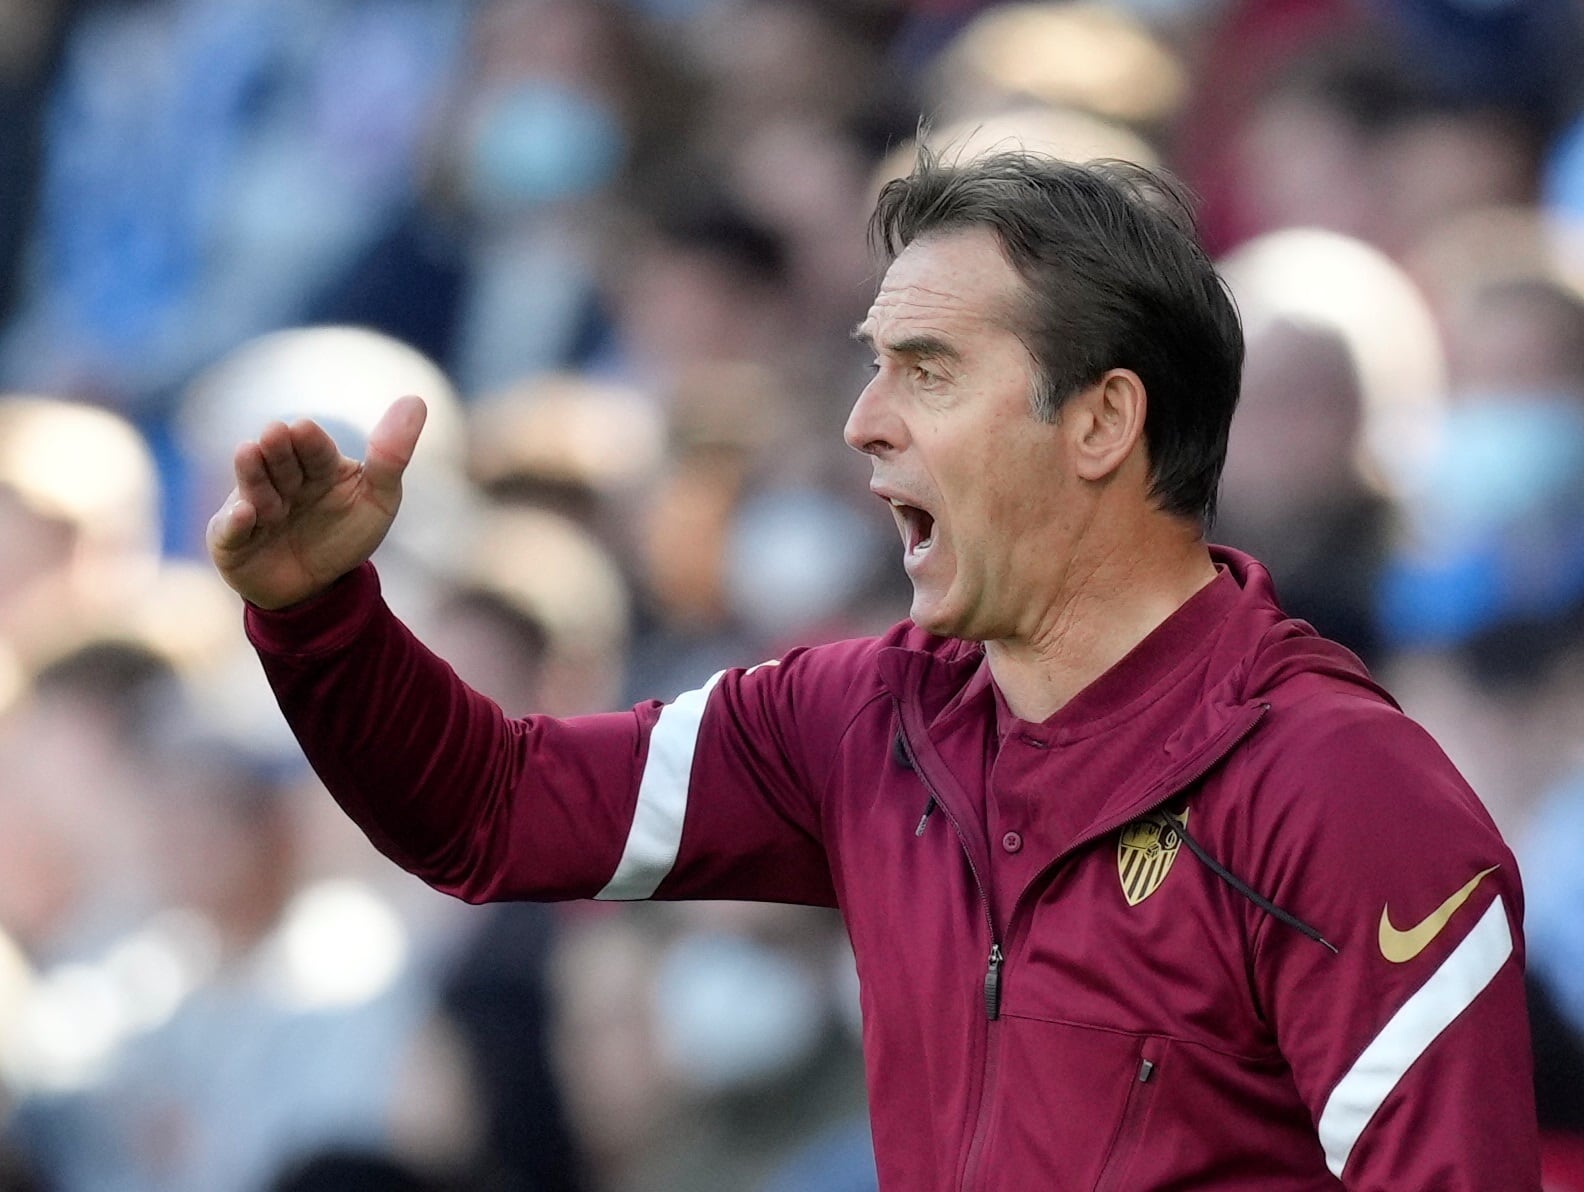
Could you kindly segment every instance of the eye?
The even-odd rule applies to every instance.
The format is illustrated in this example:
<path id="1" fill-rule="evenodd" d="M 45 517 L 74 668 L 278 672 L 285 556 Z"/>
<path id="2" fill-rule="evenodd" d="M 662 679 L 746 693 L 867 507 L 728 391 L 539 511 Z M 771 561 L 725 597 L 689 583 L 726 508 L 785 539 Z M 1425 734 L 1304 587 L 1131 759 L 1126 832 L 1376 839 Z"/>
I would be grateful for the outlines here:
<path id="1" fill-rule="evenodd" d="M 915 383 L 924 388 L 931 388 L 939 384 L 942 379 L 938 374 L 922 364 L 917 364 L 912 367 L 911 372 Z"/>

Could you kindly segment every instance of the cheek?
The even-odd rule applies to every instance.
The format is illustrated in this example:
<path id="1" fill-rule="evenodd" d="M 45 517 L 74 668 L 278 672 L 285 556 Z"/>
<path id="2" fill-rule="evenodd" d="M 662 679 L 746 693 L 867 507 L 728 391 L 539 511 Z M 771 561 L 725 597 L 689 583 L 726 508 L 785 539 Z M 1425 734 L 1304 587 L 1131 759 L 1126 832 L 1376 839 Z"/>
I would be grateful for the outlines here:
<path id="1" fill-rule="evenodd" d="M 981 416 L 941 418 L 919 428 L 913 441 L 921 450 L 928 476 L 941 500 L 948 521 L 964 533 L 997 534 L 1012 527 L 1025 528 L 1046 523 L 1061 473 L 1056 427 L 1034 419 L 1024 387 L 1008 385 L 1003 393 L 978 395 L 970 404 L 995 407 Z"/>
<path id="2" fill-rule="evenodd" d="M 1010 448 L 982 461 L 979 483 L 987 512 L 995 518 L 997 525 L 1024 531 L 1047 526 L 1060 504 L 1061 477 L 1057 462 L 1045 445 L 1025 442 L 1013 443 Z"/>

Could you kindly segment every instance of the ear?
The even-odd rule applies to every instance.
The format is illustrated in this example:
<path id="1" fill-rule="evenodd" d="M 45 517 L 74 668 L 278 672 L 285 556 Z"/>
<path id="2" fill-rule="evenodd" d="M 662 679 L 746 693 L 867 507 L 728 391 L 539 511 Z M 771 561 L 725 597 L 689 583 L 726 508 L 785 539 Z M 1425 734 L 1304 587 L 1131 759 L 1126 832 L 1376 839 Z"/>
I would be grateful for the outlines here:
<path id="1" fill-rule="evenodd" d="M 1113 369 L 1106 372 L 1094 386 L 1070 399 L 1063 411 L 1065 421 L 1069 407 L 1075 420 L 1073 441 L 1078 475 L 1085 480 L 1100 481 L 1117 472 L 1143 440 L 1147 401 L 1144 384 L 1137 374 L 1127 369 Z"/>

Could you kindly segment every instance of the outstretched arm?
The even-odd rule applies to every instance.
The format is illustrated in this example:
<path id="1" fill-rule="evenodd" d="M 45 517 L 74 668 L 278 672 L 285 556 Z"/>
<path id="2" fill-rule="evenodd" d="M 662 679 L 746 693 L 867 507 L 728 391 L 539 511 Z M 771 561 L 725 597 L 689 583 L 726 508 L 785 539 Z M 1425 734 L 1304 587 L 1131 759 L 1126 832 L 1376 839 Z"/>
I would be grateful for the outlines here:
<path id="1" fill-rule="evenodd" d="M 389 530 L 400 502 L 402 478 L 426 416 L 419 398 L 403 398 L 392 405 L 372 432 L 365 461 L 348 460 L 315 423 L 273 424 L 235 455 L 236 489 L 208 526 L 209 549 L 223 577 L 249 604 L 247 626 L 286 718 L 326 787 L 382 851 L 438 888 L 474 901 L 511 898 L 753 897 L 826 903 L 832 900 L 828 864 L 815 836 L 817 817 L 796 745 L 775 668 L 736 673 L 669 706 L 645 703 L 628 712 L 561 720 L 536 715 L 511 721 L 419 643 L 382 603 L 369 557 Z"/>

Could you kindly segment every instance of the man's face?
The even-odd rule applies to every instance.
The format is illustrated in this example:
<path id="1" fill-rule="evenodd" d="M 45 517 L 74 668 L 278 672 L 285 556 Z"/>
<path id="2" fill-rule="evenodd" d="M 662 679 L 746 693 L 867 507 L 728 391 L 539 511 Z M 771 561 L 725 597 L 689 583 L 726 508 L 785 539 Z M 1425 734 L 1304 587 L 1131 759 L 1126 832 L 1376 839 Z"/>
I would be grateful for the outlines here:
<path id="1" fill-rule="evenodd" d="M 912 619 L 935 634 L 985 640 L 1026 637 L 1035 632 L 1060 585 L 1072 536 L 1072 473 L 1060 423 L 1041 422 L 1033 409 L 1034 361 L 1012 328 L 1024 285 L 987 228 L 929 236 L 909 245 L 894 261 L 857 336 L 873 348 L 876 373 L 851 410 L 845 440 L 873 460 L 872 491 L 890 503 L 902 537 L 905 568 L 913 584 Z"/>

